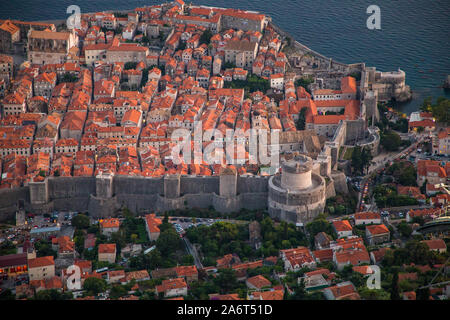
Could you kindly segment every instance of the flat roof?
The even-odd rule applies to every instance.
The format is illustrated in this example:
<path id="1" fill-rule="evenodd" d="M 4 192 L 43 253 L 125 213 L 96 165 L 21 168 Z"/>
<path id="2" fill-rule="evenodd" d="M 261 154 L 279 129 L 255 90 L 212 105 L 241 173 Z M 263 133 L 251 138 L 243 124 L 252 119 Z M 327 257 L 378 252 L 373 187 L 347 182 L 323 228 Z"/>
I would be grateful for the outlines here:
<path id="1" fill-rule="evenodd" d="M 46 227 L 44 228 L 39 228 L 31 230 L 30 233 L 31 234 L 41 233 L 50 232 L 60 231 L 60 227 Z"/>

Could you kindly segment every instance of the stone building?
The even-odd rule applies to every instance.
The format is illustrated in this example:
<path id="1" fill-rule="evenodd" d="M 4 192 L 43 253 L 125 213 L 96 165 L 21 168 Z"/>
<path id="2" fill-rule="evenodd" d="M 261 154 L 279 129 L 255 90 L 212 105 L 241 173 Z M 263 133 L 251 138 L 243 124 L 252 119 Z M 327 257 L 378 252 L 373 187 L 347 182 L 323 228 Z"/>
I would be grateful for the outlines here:
<path id="1" fill-rule="evenodd" d="M 370 245 L 375 245 L 380 243 L 387 242 L 390 240 L 390 232 L 388 228 L 383 224 L 378 224 L 380 225 L 370 225 L 366 227 L 366 236 L 367 240 Z"/>
<path id="2" fill-rule="evenodd" d="M 65 62 L 71 48 L 78 45 L 78 36 L 70 32 L 58 32 L 30 30 L 28 37 L 28 59 L 31 63 L 44 65 L 45 64 L 59 64 Z"/>
<path id="3" fill-rule="evenodd" d="M 258 50 L 258 43 L 238 40 L 234 40 L 228 42 L 225 47 L 225 62 L 234 63 L 236 67 L 251 70 L 252 66 Z"/>
<path id="4" fill-rule="evenodd" d="M 312 172 L 313 166 L 312 159 L 306 156 L 301 155 L 293 160 L 282 163 L 282 173 L 271 177 L 269 180 L 269 190 L 268 207 L 271 217 L 294 223 L 305 223 L 312 220 L 323 211 L 325 205 L 326 195 L 326 183 L 324 178 L 318 174 Z"/>
<path id="5" fill-rule="evenodd" d="M 265 15 L 250 12 L 231 9 L 229 9 L 222 13 L 221 18 L 221 29 L 223 30 L 231 28 L 238 29 L 245 31 L 255 31 L 262 32 L 264 27 L 265 19 Z"/>
<path id="6" fill-rule="evenodd" d="M 0 80 L 3 79 L 9 82 L 12 77 L 13 73 L 14 62 L 13 61 L 13 57 L 8 55 L 0 55 Z"/>
<path id="7" fill-rule="evenodd" d="M 19 42 L 20 40 L 20 31 L 19 27 L 18 27 L 9 20 L 7 20 L 0 24 L 0 52 L 13 52 L 14 50 L 14 43 Z"/>
<path id="8" fill-rule="evenodd" d="M 116 255 L 116 244 L 99 244 L 98 249 L 98 261 L 103 261 L 111 263 L 115 263 Z"/>
<path id="9" fill-rule="evenodd" d="M 28 260 L 28 274 L 30 280 L 42 280 L 51 278 L 55 276 L 55 264 L 53 256 L 47 256 Z"/>
<path id="10" fill-rule="evenodd" d="M 375 67 L 365 67 L 362 72 L 360 88 L 362 92 L 369 90 L 377 91 L 378 99 L 380 101 L 387 101 L 394 99 L 401 102 L 409 100 L 412 96 L 410 87 L 405 82 L 406 75 L 404 71 L 400 69 L 396 71 L 385 72 L 377 71 Z"/>

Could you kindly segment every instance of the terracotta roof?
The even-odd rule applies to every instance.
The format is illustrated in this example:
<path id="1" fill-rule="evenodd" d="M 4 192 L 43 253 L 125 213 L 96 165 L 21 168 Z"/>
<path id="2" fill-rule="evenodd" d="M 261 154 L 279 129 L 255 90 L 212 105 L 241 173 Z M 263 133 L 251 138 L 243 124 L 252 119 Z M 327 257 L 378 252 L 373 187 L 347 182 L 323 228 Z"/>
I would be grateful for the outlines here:
<path id="1" fill-rule="evenodd" d="M 370 225 L 365 228 L 370 232 L 371 235 L 378 235 L 388 233 L 390 233 L 389 229 L 383 224 L 379 224 L 381 225 Z"/>
<path id="2" fill-rule="evenodd" d="M 98 249 L 98 253 L 115 253 L 116 251 L 116 244 L 99 244 Z"/>
<path id="3" fill-rule="evenodd" d="M 359 212 L 354 214 L 354 219 L 357 220 L 368 220 L 381 219 L 381 217 L 380 213 L 374 212 Z"/>
<path id="4" fill-rule="evenodd" d="M 118 228 L 120 225 L 120 223 L 119 219 L 115 218 L 108 218 L 110 219 L 106 219 L 101 222 L 101 227 L 104 228 Z"/>
<path id="5" fill-rule="evenodd" d="M 68 40 L 70 36 L 70 32 L 60 32 L 42 31 L 32 30 L 30 36 L 32 38 L 44 39 L 57 40 Z"/>
<path id="6" fill-rule="evenodd" d="M 28 262 L 28 268 L 34 268 L 48 266 L 54 265 L 54 257 L 52 256 L 46 256 L 44 257 L 40 257 L 33 259 L 29 259 Z"/>
<path id="7" fill-rule="evenodd" d="M 272 290 L 274 291 L 255 292 L 252 293 L 253 297 L 253 300 L 283 300 L 284 294 L 285 293 L 281 290 Z"/>
<path id="8" fill-rule="evenodd" d="M 156 286 L 157 293 L 158 292 L 165 292 L 169 290 L 175 289 L 179 289 L 187 287 L 187 285 L 184 279 L 182 278 L 177 278 L 175 279 L 163 280 L 161 285 Z"/>
<path id="9" fill-rule="evenodd" d="M 446 250 L 447 248 L 445 241 L 442 239 L 434 239 L 430 240 L 423 240 L 422 242 L 426 244 L 430 249 L 431 250 L 442 250 L 442 249 Z"/>
<path id="10" fill-rule="evenodd" d="M 247 279 L 246 282 L 251 285 L 259 289 L 261 289 L 264 287 L 268 287 L 272 285 L 271 281 L 270 281 L 263 276 L 262 275 L 258 275 Z"/>
<path id="11" fill-rule="evenodd" d="M 352 226 L 351 226 L 349 221 L 347 220 L 340 220 L 338 221 L 333 221 L 332 223 L 337 232 L 352 231 Z"/>

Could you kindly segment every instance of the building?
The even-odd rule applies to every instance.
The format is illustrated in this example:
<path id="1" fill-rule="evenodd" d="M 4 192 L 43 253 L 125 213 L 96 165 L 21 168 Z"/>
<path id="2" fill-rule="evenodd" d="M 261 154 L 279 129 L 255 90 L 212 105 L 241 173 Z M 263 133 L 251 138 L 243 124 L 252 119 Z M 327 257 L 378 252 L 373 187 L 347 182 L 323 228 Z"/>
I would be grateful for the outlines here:
<path id="1" fill-rule="evenodd" d="M 341 79 L 341 90 L 319 89 L 313 91 L 313 98 L 315 101 L 324 100 L 356 100 L 357 90 L 356 79 L 352 77 L 345 77 Z"/>
<path id="2" fill-rule="evenodd" d="M 198 271 L 195 265 L 191 266 L 179 266 L 175 267 L 175 273 L 178 278 L 183 278 L 185 279 L 187 283 L 189 283 L 193 281 L 198 281 Z"/>
<path id="3" fill-rule="evenodd" d="M 342 238 L 352 236 L 352 227 L 349 221 L 350 220 L 337 220 L 339 221 L 334 221 L 332 222 L 333 228 L 335 231 L 338 237 L 338 238 Z"/>
<path id="4" fill-rule="evenodd" d="M 388 242 L 390 239 L 390 232 L 388 228 L 383 224 L 378 224 L 380 225 L 370 225 L 366 226 L 366 238 L 369 244 L 371 245 L 380 244 L 378 243 Z"/>
<path id="5" fill-rule="evenodd" d="M 245 31 L 255 31 L 262 32 L 264 28 L 265 22 L 265 15 L 257 13 L 233 9 L 226 9 L 221 12 L 221 29 L 239 29 Z"/>
<path id="6" fill-rule="evenodd" d="M 263 291 L 263 292 L 256 291 L 251 293 L 248 297 L 249 300 L 284 300 L 284 291 L 280 289 L 276 289 L 276 290 Z"/>
<path id="7" fill-rule="evenodd" d="M 450 126 L 445 129 L 440 131 L 439 132 L 433 139 L 433 154 L 446 155 L 450 155 Z"/>
<path id="8" fill-rule="evenodd" d="M 421 159 L 417 161 L 417 180 L 418 186 L 422 186 L 427 180 L 427 183 L 433 185 L 443 183 L 445 184 L 447 179 L 447 172 L 444 166 L 442 166 L 440 161 L 430 160 L 425 160 Z"/>
<path id="9" fill-rule="evenodd" d="M 162 293 L 163 294 L 165 298 L 171 297 L 182 296 L 186 296 L 187 294 L 187 285 L 184 279 L 182 278 L 174 278 L 176 279 L 163 280 L 161 285 L 156 286 L 156 294 L 158 295 Z"/>
<path id="10" fill-rule="evenodd" d="M 7 20 L 2 23 L 0 23 L 0 52 L 8 53 L 9 52 L 14 52 L 14 43 L 19 42 L 20 40 L 20 31 L 19 27 L 9 20 Z"/>
<path id="11" fill-rule="evenodd" d="M 361 225 L 377 224 L 381 224 L 381 217 L 380 213 L 374 212 L 359 212 L 354 214 L 354 218 L 355 224 L 356 226 Z"/>
<path id="12" fill-rule="evenodd" d="M 0 79 L 2 79 L 6 81 L 5 83 L 9 83 L 13 75 L 14 67 L 14 61 L 12 56 L 0 54 Z"/>
<path id="13" fill-rule="evenodd" d="M 47 99 L 51 98 L 51 94 L 53 89 L 56 85 L 56 83 L 57 77 L 55 72 L 50 72 L 52 73 L 43 72 L 45 73 L 41 73 L 38 77 L 34 79 L 34 95 L 37 96 L 41 96 Z"/>
<path id="14" fill-rule="evenodd" d="M 261 231 L 261 227 L 258 221 L 254 220 L 256 221 L 252 221 L 249 225 L 249 239 L 250 243 L 255 250 L 259 249 L 261 246 L 262 242 Z"/>
<path id="15" fill-rule="evenodd" d="M 447 247 L 445 241 L 442 239 L 433 239 L 431 240 L 423 240 L 422 242 L 426 244 L 429 247 L 430 251 L 435 251 L 439 253 L 444 253 L 447 251 Z"/>
<path id="16" fill-rule="evenodd" d="M 55 275 L 55 264 L 53 256 L 44 256 L 46 257 L 41 257 L 28 260 L 28 273 L 30 281 L 35 280 L 43 280 L 53 278 Z"/>
<path id="17" fill-rule="evenodd" d="M 297 248 L 282 250 L 280 250 L 280 256 L 284 262 L 284 267 L 286 271 L 297 271 L 304 267 L 313 268 L 317 265 L 309 249 L 305 247 L 299 247 Z"/>
<path id="18" fill-rule="evenodd" d="M 356 290 L 354 286 L 351 282 L 347 281 L 347 282 L 340 283 L 334 286 L 324 289 L 323 292 L 324 295 L 327 300 L 360 300 L 360 297 Z"/>
<path id="19" fill-rule="evenodd" d="M 61 236 L 63 237 L 53 238 L 52 241 L 52 249 L 56 251 L 58 254 L 58 258 L 71 258 L 73 259 L 75 255 L 75 243 L 67 236 Z"/>
<path id="20" fill-rule="evenodd" d="M 324 178 L 316 173 L 312 172 L 313 163 L 311 158 L 301 155 L 292 160 L 282 163 L 282 174 L 269 177 L 269 190 L 268 205 L 270 217 L 294 223 L 305 223 L 311 221 L 318 215 L 322 213 L 325 205 L 326 197 L 325 191 L 326 187 Z"/>
<path id="21" fill-rule="evenodd" d="M 27 110 L 26 97 L 21 94 L 16 92 L 8 94 L 2 101 L 3 107 L 3 114 L 4 116 L 13 115 L 18 115 L 22 113 L 25 113 Z"/>
<path id="22" fill-rule="evenodd" d="M 111 263 L 115 263 L 116 257 L 116 244 L 99 244 L 98 249 L 98 261 L 103 261 Z"/>
<path id="23" fill-rule="evenodd" d="M 13 277 L 20 274 L 26 273 L 28 270 L 27 257 L 27 253 L 22 253 L 20 254 L 12 254 L 8 255 L 0 256 L 0 277 L 7 276 L 11 276 Z"/>
<path id="24" fill-rule="evenodd" d="M 436 123 L 434 118 L 431 113 L 425 112 L 421 112 L 417 111 L 419 112 L 412 112 L 409 118 L 409 130 L 414 131 L 418 131 L 420 127 L 421 128 L 425 131 L 429 132 L 434 131 L 436 127 Z"/>
<path id="25" fill-rule="evenodd" d="M 246 69 L 251 70 L 253 63 L 257 53 L 258 48 L 258 44 L 255 42 L 251 42 L 239 40 L 232 40 L 227 42 L 224 49 L 225 51 L 225 62 L 232 63 L 237 67 Z"/>
<path id="26" fill-rule="evenodd" d="M 109 237 L 114 233 L 119 231 L 120 223 L 119 219 L 115 218 L 111 218 L 107 219 L 101 220 L 100 224 L 100 228 L 103 235 L 105 235 Z"/>
<path id="27" fill-rule="evenodd" d="M 120 62 L 126 63 L 127 62 L 133 62 L 146 61 L 146 58 L 150 50 L 146 47 L 140 46 L 136 44 L 120 43 L 122 44 L 111 46 L 106 51 L 106 62 L 110 64 Z"/>
<path id="28" fill-rule="evenodd" d="M 332 239 L 329 235 L 324 232 L 320 232 L 314 237 L 315 243 L 315 248 L 318 250 L 329 248 L 330 244 L 330 243 Z"/>
<path id="29" fill-rule="evenodd" d="M 162 223 L 161 219 L 157 218 L 155 214 L 150 214 L 145 216 L 146 231 L 151 242 L 152 241 L 156 241 L 158 238 L 160 234 L 160 229 L 157 227 Z"/>
<path id="30" fill-rule="evenodd" d="M 78 45 L 78 36 L 71 32 L 59 32 L 43 31 L 31 30 L 28 37 L 28 59 L 31 63 L 40 65 L 51 64 L 58 64 L 66 62 L 67 57 L 71 48 Z"/>
<path id="31" fill-rule="evenodd" d="M 270 281 L 263 276 L 261 275 L 256 275 L 258 276 L 251 277 L 246 280 L 246 284 L 248 289 L 253 290 L 260 290 L 264 288 L 268 288 L 272 286 L 272 285 L 271 281 Z"/>
<path id="32" fill-rule="evenodd" d="M 347 249 L 334 251 L 333 256 L 333 260 L 336 265 L 338 270 L 342 270 L 346 265 L 351 265 L 356 266 L 365 263 L 370 263 L 370 258 L 368 252 L 364 246 L 356 246 L 355 248 L 351 248 Z"/>
<path id="33" fill-rule="evenodd" d="M 270 87 L 273 89 L 279 90 L 283 90 L 284 86 L 284 75 L 281 73 L 276 73 L 278 74 L 274 74 L 270 75 Z"/>

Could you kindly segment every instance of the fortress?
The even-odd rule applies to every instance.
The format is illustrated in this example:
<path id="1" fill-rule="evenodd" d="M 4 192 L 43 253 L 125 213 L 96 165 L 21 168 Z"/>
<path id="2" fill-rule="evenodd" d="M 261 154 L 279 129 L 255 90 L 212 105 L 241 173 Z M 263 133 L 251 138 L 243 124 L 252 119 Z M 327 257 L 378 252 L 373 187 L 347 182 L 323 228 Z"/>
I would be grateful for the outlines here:
<path id="1" fill-rule="evenodd" d="M 301 222 L 301 223 L 311 221 L 318 215 L 323 212 L 326 198 L 326 181 L 319 173 L 313 172 L 313 162 L 311 158 L 304 156 L 300 156 L 282 164 L 282 174 L 273 176 L 269 180 L 269 196 L 268 200 L 269 214 L 281 220 L 294 223 Z"/>
<path id="2" fill-rule="evenodd" d="M 234 212 L 244 209 L 269 209 L 270 214 L 274 217 L 292 222 L 304 222 L 309 221 L 322 212 L 327 197 L 334 196 L 336 191 L 346 192 L 345 174 L 338 172 L 332 172 L 328 162 L 313 162 L 311 158 L 301 156 L 282 165 L 283 173 L 268 177 L 264 176 L 238 175 L 236 171 L 228 168 L 223 170 L 219 176 L 191 176 L 169 175 L 159 178 L 136 177 L 102 174 L 92 177 L 49 177 L 36 181 L 32 181 L 26 186 L 20 188 L 0 190 L 0 216 L 2 220 L 12 217 L 18 208 L 18 204 L 22 203 L 25 210 L 35 213 L 43 213 L 55 211 L 72 211 L 87 212 L 94 217 L 116 216 L 120 209 L 125 207 L 138 214 L 150 211 L 161 212 L 177 209 L 194 208 L 213 208 L 221 213 Z"/>

